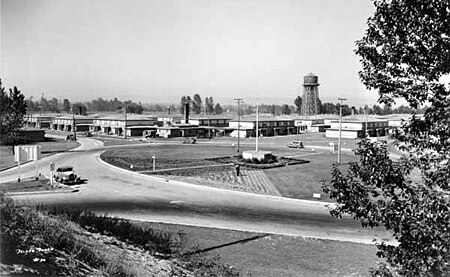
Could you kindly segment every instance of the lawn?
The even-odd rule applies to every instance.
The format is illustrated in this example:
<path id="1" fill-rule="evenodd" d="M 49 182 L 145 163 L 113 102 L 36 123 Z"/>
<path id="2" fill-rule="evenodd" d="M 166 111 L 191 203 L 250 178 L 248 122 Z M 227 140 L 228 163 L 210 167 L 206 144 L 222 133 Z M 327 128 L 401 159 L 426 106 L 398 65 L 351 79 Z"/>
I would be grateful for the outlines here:
<path id="1" fill-rule="evenodd" d="M 41 145 L 41 153 L 43 157 L 57 153 L 63 152 L 74 148 L 79 146 L 79 143 L 74 141 L 67 141 L 63 139 L 49 138 L 47 136 L 45 142 L 32 143 L 28 145 Z M 14 162 L 14 156 L 9 148 L 5 146 L 0 146 L 0 170 L 2 170 L 15 166 L 17 162 Z"/>
<path id="2" fill-rule="evenodd" d="M 183 178 L 197 184 L 225 188 L 234 188 L 241 190 L 236 184 L 233 167 L 227 166 L 221 166 L 218 162 L 206 160 L 212 158 L 233 156 L 237 154 L 235 147 L 231 143 L 215 144 L 201 143 L 190 145 L 176 144 L 149 144 L 145 146 L 133 148 L 113 149 L 102 154 L 102 159 L 118 166 L 136 171 L 145 171 L 149 174 L 161 175 L 165 178 L 172 178 L 176 180 Z M 268 137 L 263 142 L 261 149 L 272 151 L 277 157 L 291 157 L 308 161 L 308 163 L 292 165 L 262 170 L 279 193 L 275 194 L 291 198 L 313 200 L 312 193 L 321 193 L 321 201 L 331 201 L 322 191 L 322 180 L 329 181 L 332 163 L 336 161 L 337 157 L 324 149 L 313 151 L 309 148 L 301 149 L 291 149 L 279 146 L 290 139 L 285 137 L 279 142 Z M 346 164 L 355 159 L 354 154 L 348 151 L 342 151 L 342 163 Z M 250 139 L 243 140 L 241 149 L 246 150 L 254 150 Z M 156 157 L 155 170 L 178 169 L 171 171 L 149 172 L 153 167 L 152 155 Z M 219 186 L 221 182 L 225 184 L 232 183 L 232 185 Z M 317 139 L 317 134 L 313 134 L 311 139 Z M 251 186 L 245 190 L 258 186 Z M 258 190 L 253 192 L 260 193 Z"/>
<path id="3" fill-rule="evenodd" d="M 36 181 L 35 177 L 21 179 L 21 182 L 15 182 L 17 181 L 12 182 L 0 183 L 0 191 L 4 193 L 30 192 L 63 192 L 72 191 L 71 187 L 61 185 L 55 181 L 52 188 L 50 180 L 43 176 L 39 176 Z"/>
<path id="4" fill-rule="evenodd" d="M 372 245 L 295 237 L 275 235 L 261 236 L 265 234 L 200 227 L 144 222 L 135 222 L 133 223 L 143 227 L 175 233 L 182 231 L 186 234 L 186 250 L 214 248 L 218 246 L 235 242 L 235 244 L 215 249 L 207 252 L 207 256 L 212 257 L 219 254 L 221 262 L 231 265 L 240 271 L 241 276 L 259 276 L 263 277 L 282 276 L 369 276 L 369 268 L 374 267 L 379 260 L 376 256 L 376 247 Z M 255 237 L 259 238 L 245 242 L 237 242 Z"/>
<path id="5" fill-rule="evenodd" d="M 219 164 L 214 162 L 206 160 L 204 159 L 219 157 L 234 155 L 236 154 L 231 147 L 210 145 L 188 145 L 176 144 L 170 145 L 150 144 L 144 147 L 119 149 L 113 149 L 102 154 L 102 159 L 121 167 L 130 169 L 133 164 L 133 170 L 140 171 L 152 169 L 153 155 L 156 159 L 156 169 L 163 169 L 184 167 L 199 166 L 214 164 Z"/>
<path id="6" fill-rule="evenodd" d="M 265 170 L 267 176 L 284 197 L 313 200 L 312 193 L 321 193 L 321 200 L 328 201 L 330 200 L 328 196 L 322 192 L 321 188 L 323 181 L 329 182 L 331 177 L 331 169 L 333 162 L 336 162 L 336 155 L 332 155 L 328 152 L 319 152 L 303 157 L 309 161 L 309 163 Z M 353 161 L 357 158 L 351 153 L 347 152 L 343 152 L 341 157 L 342 159 L 342 164 L 348 164 L 349 161 Z"/>

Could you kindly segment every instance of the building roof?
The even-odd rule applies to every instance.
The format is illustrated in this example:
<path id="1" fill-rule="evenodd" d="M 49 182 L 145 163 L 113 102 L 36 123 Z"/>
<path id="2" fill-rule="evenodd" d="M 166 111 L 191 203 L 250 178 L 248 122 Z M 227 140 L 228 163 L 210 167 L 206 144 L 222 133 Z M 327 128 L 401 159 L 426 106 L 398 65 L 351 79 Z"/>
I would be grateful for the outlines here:
<path id="1" fill-rule="evenodd" d="M 130 120 L 137 121 L 141 120 L 142 121 L 155 121 L 156 119 L 157 118 L 145 115 L 131 114 L 127 114 L 127 121 Z M 96 119 L 101 120 L 105 120 L 124 121 L 125 119 L 125 115 L 123 114 L 112 114 L 114 115 L 100 116 Z"/>
<path id="2" fill-rule="evenodd" d="M 218 119 L 229 120 L 233 118 L 234 117 L 229 116 L 219 115 L 201 115 L 199 116 L 192 116 L 188 119 L 191 120 L 211 120 Z"/>
<path id="3" fill-rule="evenodd" d="M 87 120 L 91 119 L 95 119 L 97 117 L 93 116 L 87 116 L 79 115 L 65 114 L 67 115 L 63 115 L 55 117 L 55 119 L 63 119 L 72 120 L 74 117 L 77 121 L 77 119 L 87 119 Z"/>
<path id="4" fill-rule="evenodd" d="M 262 122 L 263 121 L 295 121 L 295 119 L 293 118 L 279 117 L 275 117 L 259 116 L 258 121 Z M 241 123 L 242 122 L 256 122 L 256 116 L 244 116 L 240 118 Z M 236 122 L 238 121 L 238 118 L 235 118 L 229 121 Z"/>
<path id="5" fill-rule="evenodd" d="M 126 129 L 146 129 L 146 128 L 150 129 L 154 129 L 158 127 L 157 125 L 152 125 L 150 126 L 127 126 Z"/>

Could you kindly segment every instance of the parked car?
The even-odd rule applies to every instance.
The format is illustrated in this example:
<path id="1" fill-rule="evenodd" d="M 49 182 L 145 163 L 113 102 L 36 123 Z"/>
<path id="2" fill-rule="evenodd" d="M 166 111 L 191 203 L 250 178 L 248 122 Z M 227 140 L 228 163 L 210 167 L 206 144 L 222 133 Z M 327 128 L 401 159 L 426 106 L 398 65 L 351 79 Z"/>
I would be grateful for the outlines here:
<path id="1" fill-rule="evenodd" d="M 68 134 L 66 137 L 67 142 L 68 140 L 75 141 L 76 140 L 74 134 Z"/>
<path id="2" fill-rule="evenodd" d="M 302 141 L 293 141 L 289 143 L 288 146 L 290 148 L 304 148 Z"/>
<path id="3" fill-rule="evenodd" d="M 56 169 L 56 174 L 55 172 L 54 177 L 55 181 L 65 184 L 76 184 L 81 183 L 81 178 L 75 174 L 75 173 L 72 166 L 63 166 L 65 167 L 60 167 Z"/>
<path id="4" fill-rule="evenodd" d="M 182 142 L 184 144 L 194 144 L 196 143 L 196 139 L 194 138 L 184 138 Z"/>

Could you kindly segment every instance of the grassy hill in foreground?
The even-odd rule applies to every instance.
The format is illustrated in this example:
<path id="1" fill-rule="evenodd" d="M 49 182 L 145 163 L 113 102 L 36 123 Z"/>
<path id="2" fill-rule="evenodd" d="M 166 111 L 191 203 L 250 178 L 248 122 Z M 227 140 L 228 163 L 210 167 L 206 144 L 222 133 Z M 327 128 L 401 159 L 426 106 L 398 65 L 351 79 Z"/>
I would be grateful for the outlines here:
<path id="1" fill-rule="evenodd" d="M 0 196 L 1 224 L 1 273 L 6 275 L 39 276 L 238 276 L 238 272 L 214 259 L 210 259 L 197 254 L 187 254 L 183 246 L 185 237 L 183 233 L 179 232 L 175 235 L 167 232 L 141 228 L 125 220 L 103 216 L 98 216 L 91 212 L 74 209 L 49 208 L 28 206 L 21 205 L 8 198 Z"/>

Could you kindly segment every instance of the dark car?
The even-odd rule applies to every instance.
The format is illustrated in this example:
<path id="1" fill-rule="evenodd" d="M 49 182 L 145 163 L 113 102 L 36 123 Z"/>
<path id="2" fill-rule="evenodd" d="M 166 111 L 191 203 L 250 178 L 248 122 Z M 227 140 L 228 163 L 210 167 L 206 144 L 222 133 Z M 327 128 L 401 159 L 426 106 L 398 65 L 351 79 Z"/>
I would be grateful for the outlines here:
<path id="1" fill-rule="evenodd" d="M 58 167 L 54 176 L 55 180 L 58 182 L 65 184 L 76 184 L 81 182 L 81 178 L 74 173 L 73 167 L 69 166 L 66 166 L 62 167 Z"/>

